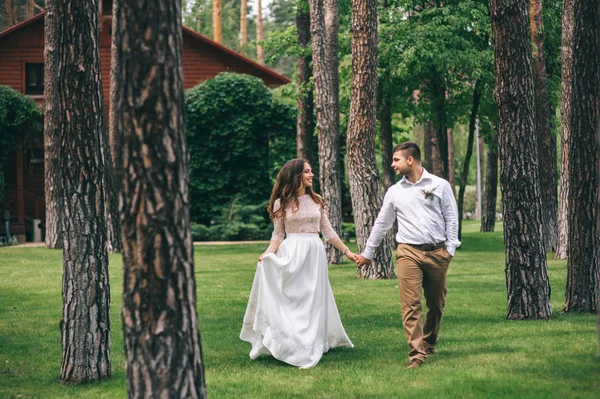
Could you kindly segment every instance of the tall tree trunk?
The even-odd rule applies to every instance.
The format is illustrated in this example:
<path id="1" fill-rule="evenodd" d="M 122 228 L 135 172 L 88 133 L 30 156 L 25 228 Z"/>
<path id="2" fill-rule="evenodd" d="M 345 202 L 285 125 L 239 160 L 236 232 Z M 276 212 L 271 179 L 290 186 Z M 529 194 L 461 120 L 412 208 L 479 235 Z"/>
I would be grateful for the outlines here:
<path id="1" fill-rule="evenodd" d="M 120 195 L 124 274 L 122 315 L 129 397 L 205 398 L 206 389 L 196 306 L 196 286 L 194 274 L 193 249 L 190 231 L 188 185 L 188 155 L 184 130 L 184 95 L 182 61 L 181 3 L 165 0 L 122 2 L 119 7 L 115 43 L 120 59 L 121 90 L 116 97 L 116 130 L 123 133 L 123 177 Z"/>
<path id="2" fill-rule="evenodd" d="M 60 198 L 60 227 L 62 231 L 63 259 L 63 281 L 62 285 L 63 313 L 61 325 L 62 356 L 60 378 L 62 382 L 79 382 L 110 377 L 110 325 L 109 314 L 110 294 L 108 276 L 108 255 L 106 247 L 105 194 L 106 187 L 104 158 L 101 151 L 106 145 L 106 124 L 104 115 L 98 39 L 98 2 L 92 1 L 48 0 L 45 21 L 46 88 L 47 116 L 46 134 L 58 143 L 56 151 L 60 173 L 57 198 Z"/>
<path id="3" fill-rule="evenodd" d="M 453 128 L 448 128 L 447 131 L 448 155 L 448 180 L 451 186 L 453 192 L 456 197 L 455 188 L 455 167 L 454 162 L 455 162 L 454 139 Z"/>
<path id="4" fill-rule="evenodd" d="M 433 165 L 433 154 L 432 141 L 434 137 L 433 121 L 426 121 L 423 126 L 423 159 L 424 157 L 423 167 L 432 173 L 434 168 Z"/>
<path id="5" fill-rule="evenodd" d="M 493 232 L 495 228 L 498 176 L 498 139 L 496 131 L 493 131 L 489 134 L 491 135 L 486 158 L 487 163 L 486 168 L 486 177 L 482 208 L 481 226 L 480 231 L 483 232 Z"/>
<path id="6" fill-rule="evenodd" d="M 535 101 L 535 127 L 538 140 L 538 158 L 542 207 L 542 214 L 543 236 L 546 250 L 555 251 L 557 244 L 557 215 L 558 209 L 556 163 L 556 138 L 550 127 L 550 121 L 546 66 L 544 50 L 544 30 L 542 4 L 542 0 L 530 0 L 530 24 L 533 55 L 533 70 Z"/>
<path id="7" fill-rule="evenodd" d="M 442 177 L 444 176 L 443 167 L 443 162 L 441 156 L 439 140 L 437 136 L 437 132 L 433 121 L 429 121 L 425 126 L 425 139 L 427 142 L 428 155 L 426 155 L 427 163 L 429 167 L 428 171 L 432 173 L 437 176 Z"/>
<path id="8" fill-rule="evenodd" d="M 446 86 L 442 76 L 437 76 L 433 79 L 434 85 L 434 95 L 437 97 L 435 101 L 435 119 L 434 123 L 435 127 L 435 136 L 437 140 L 437 151 L 439 151 L 439 168 L 438 173 L 435 174 L 449 181 L 448 169 L 449 170 L 447 133 L 446 108 L 446 97 L 447 95 Z"/>
<path id="9" fill-rule="evenodd" d="M 16 23 L 15 19 L 13 15 L 12 5 L 12 1 L 10 0 L 5 0 L 5 8 L 7 24 L 7 27 L 10 27 Z"/>
<path id="10" fill-rule="evenodd" d="M 600 126 L 600 38 L 598 33 L 600 26 L 597 0 L 582 0 L 574 2 L 573 13 L 574 17 L 573 38 L 572 69 L 571 139 L 569 146 L 569 154 L 578 154 L 569 161 L 569 227 L 566 298 L 564 311 L 596 312 L 600 303 L 600 199 L 598 195 L 600 180 L 598 165 L 600 161 L 600 147 L 595 139 Z"/>
<path id="11" fill-rule="evenodd" d="M 382 203 L 382 188 L 379 178 L 375 158 L 376 112 L 377 64 L 377 0 L 352 0 L 352 19 L 351 23 L 352 49 L 352 68 L 350 112 L 347 139 L 347 159 L 353 211 L 359 252 L 363 252 Z M 389 231 L 376 252 L 372 264 L 358 270 L 358 277 L 363 278 L 394 278 L 392 251 L 393 240 Z"/>
<path id="12" fill-rule="evenodd" d="M 477 194 L 475 215 L 475 219 L 479 220 L 481 219 L 482 205 L 479 201 L 483 201 L 483 196 L 482 192 L 480 192 L 483 188 L 483 181 L 482 181 L 485 171 L 485 145 L 484 141 L 483 136 L 480 131 L 478 135 L 476 143 L 479 156 L 478 157 L 478 162 L 477 169 L 478 167 L 477 189 L 476 196 Z"/>
<path id="13" fill-rule="evenodd" d="M 490 10 L 493 31 L 496 86 L 495 94 L 498 112 L 501 171 L 501 184 L 503 203 L 507 290 L 507 318 L 512 320 L 533 319 L 547 319 L 551 318 L 550 291 L 542 229 L 541 205 L 537 159 L 537 138 L 535 134 L 532 72 L 527 0 L 490 0 Z"/>
<path id="14" fill-rule="evenodd" d="M 213 35 L 213 40 L 221 45 L 222 42 L 222 18 L 221 14 L 222 10 L 222 4 L 221 0 L 212 0 L 212 13 Z"/>
<path id="15" fill-rule="evenodd" d="M 392 153 L 394 145 L 393 141 L 392 122 L 392 105 L 391 96 L 386 92 L 382 94 L 381 92 L 378 110 L 378 116 L 380 124 L 381 138 L 381 142 L 382 146 L 381 150 L 382 162 L 383 184 L 385 191 L 395 183 L 395 171 L 391 166 L 393 155 Z M 380 88 L 382 84 L 380 80 Z"/>
<path id="16" fill-rule="evenodd" d="M 247 0 L 241 0 L 240 24 L 240 46 L 243 50 L 247 44 L 247 13 L 248 15 L 247 8 Z"/>
<path id="17" fill-rule="evenodd" d="M 572 113 L 571 109 L 572 103 L 573 35 L 574 18 L 573 13 L 574 0 L 563 0 L 562 23 L 562 45 L 561 100 L 561 117 L 562 121 L 560 189 L 558 217 L 558 238 L 555 259 L 567 259 L 567 253 L 569 230 L 568 220 L 570 211 L 568 199 L 569 195 L 569 161 L 570 157 L 569 150 L 571 133 Z"/>
<path id="18" fill-rule="evenodd" d="M 264 56 L 262 44 L 263 38 L 263 28 L 262 5 L 262 0 L 257 0 L 257 21 L 256 25 L 257 53 L 257 60 L 260 64 L 264 64 Z"/>
<path id="19" fill-rule="evenodd" d="M 459 189 L 457 205 L 458 209 L 459 227 L 458 232 L 459 240 L 462 236 L 462 225 L 464 209 L 464 198 L 468 181 L 470 162 L 473 152 L 473 148 L 477 118 L 478 108 L 479 108 L 483 86 L 481 80 L 477 80 L 474 87 L 472 105 L 469 124 L 469 133 L 467 141 L 467 148 L 462 170 Z"/>
<path id="20" fill-rule="evenodd" d="M 297 31 L 297 41 L 303 53 L 297 57 L 298 70 L 297 81 L 299 91 L 297 101 L 297 157 L 305 159 L 312 163 L 312 146 L 314 129 L 313 112 L 313 91 L 310 82 L 312 72 L 311 63 L 312 59 L 309 45 L 310 41 L 310 15 L 308 1 L 302 0 L 297 3 L 296 19 Z"/>
<path id="21" fill-rule="evenodd" d="M 107 248 L 109 252 L 121 251 L 121 242 L 119 216 L 118 200 L 120 179 L 119 170 L 122 157 L 122 133 L 117 135 L 115 131 L 115 106 L 116 100 L 115 96 L 120 92 L 121 88 L 120 76 L 118 72 L 120 68 L 120 62 L 119 55 L 116 50 L 114 40 L 111 41 L 111 62 L 110 85 L 109 120 L 108 141 L 102 141 L 107 145 L 102 150 L 107 170 L 106 177 L 107 196 L 105 202 L 106 208 L 107 238 Z M 112 15 L 117 16 L 117 11 L 118 1 L 114 1 L 112 7 Z M 112 20 L 112 32 L 116 32 L 116 16 Z"/>
<path id="22" fill-rule="evenodd" d="M 340 135 L 339 128 L 338 60 L 337 55 L 337 3 L 332 0 L 309 0 L 313 60 L 316 114 L 317 120 L 320 186 L 327 208 L 327 214 L 335 231 L 339 234 L 341 233 L 341 180 L 339 146 Z M 338 264 L 343 262 L 343 255 L 329 244 L 327 250 L 328 262 Z M 326 24 L 335 25 L 327 27 Z M 330 44 L 329 40 L 335 42 Z"/>

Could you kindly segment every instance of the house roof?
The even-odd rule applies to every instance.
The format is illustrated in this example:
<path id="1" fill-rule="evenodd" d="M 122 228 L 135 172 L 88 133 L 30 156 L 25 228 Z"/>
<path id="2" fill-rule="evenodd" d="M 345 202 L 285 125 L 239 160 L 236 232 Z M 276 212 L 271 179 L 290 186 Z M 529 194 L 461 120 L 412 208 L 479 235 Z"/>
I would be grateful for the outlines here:
<path id="1" fill-rule="evenodd" d="M 214 48 L 218 52 L 220 52 L 239 60 L 253 68 L 258 70 L 267 75 L 276 81 L 281 85 L 289 83 L 291 80 L 269 68 L 262 65 L 220 44 L 215 42 L 207 37 L 192 30 L 186 27 L 182 26 L 182 33 L 189 35 L 197 39 Z M 19 23 L 0 32 L 0 38 L 1 38 L 24 27 L 33 22 L 44 18 L 45 12 L 41 12 L 26 20 Z"/>

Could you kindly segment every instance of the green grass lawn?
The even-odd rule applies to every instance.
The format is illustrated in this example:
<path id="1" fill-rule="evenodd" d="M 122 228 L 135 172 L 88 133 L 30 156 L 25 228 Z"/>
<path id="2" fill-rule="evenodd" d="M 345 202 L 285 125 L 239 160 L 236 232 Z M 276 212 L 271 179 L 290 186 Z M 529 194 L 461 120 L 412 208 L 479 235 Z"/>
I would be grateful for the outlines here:
<path id="1" fill-rule="evenodd" d="M 449 272 L 447 305 L 437 353 L 419 369 L 407 371 L 407 347 L 402 329 L 398 289 L 396 280 L 362 281 L 356 279 L 354 265 L 350 263 L 330 267 L 329 275 L 342 320 L 355 349 L 332 349 L 313 369 L 301 370 L 267 357 L 251 361 L 248 355 L 251 346 L 238 338 L 258 255 L 265 249 L 263 245 L 199 246 L 195 248 L 198 309 L 209 396 L 213 398 L 311 397 L 344 398 L 598 398 L 600 377 L 595 316 L 586 314 L 562 314 L 566 274 L 564 261 L 548 260 L 552 291 L 553 319 L 549 321 L 507 322 L 502 233 L 479 233 L 477 222 L 465 222 L 462 247 L 453 261 Z M 120 254 L 110 255 L 112 364 L 113 376 L 109 381 L 65 387 L 58 382 L 61 354 L 59 326 L 61 315 L 61 251 L 14 247 L 0 249 L 0 398 L 126 398 L 126 385 L 120 310 L 122 283 L 122 265 Z"/>

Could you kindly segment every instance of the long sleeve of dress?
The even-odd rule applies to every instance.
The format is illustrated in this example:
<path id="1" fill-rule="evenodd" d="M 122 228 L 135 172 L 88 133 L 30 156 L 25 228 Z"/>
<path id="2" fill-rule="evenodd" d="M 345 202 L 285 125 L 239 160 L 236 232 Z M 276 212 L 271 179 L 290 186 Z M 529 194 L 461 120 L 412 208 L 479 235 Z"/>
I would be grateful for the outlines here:
<path id="1" fill-rule="evenodd" d="M 285 237 L 285 230 L 284 219 L 283 214 L 279 217 L 275 217 L 273 221 L 274 225 L 274 229 L 271 237 L 271 241 L 275 241 L 282 242 Z M 274 207 L 273 211 L 276 212 L 280 207 L 280 200 L 275 200 Z"/>
<path id="2" fill-rule="evenodd" d="M 338 237 L 338 235 L 333 228 L 328 218 L 324 208 L 322 206 L 321 209 L 320 230 L 326 242 L 334 238 Z"/>

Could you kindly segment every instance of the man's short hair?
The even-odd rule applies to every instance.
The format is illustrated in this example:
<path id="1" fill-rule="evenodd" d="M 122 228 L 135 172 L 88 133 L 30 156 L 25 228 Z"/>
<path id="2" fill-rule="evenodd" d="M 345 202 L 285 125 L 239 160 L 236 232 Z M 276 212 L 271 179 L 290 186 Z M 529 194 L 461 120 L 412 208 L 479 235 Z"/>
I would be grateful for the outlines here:
<path id="1" fill-rule="evenodd" d="M 394 153 L 401 151 L 405 152 L 407 158 L 411 155 L 415 161 L 421 161 L 421 152 L 419 146 L 414 142 L 405 142 L 400 144 L 399 144 L 394 147 L 393 152 Z"/>

